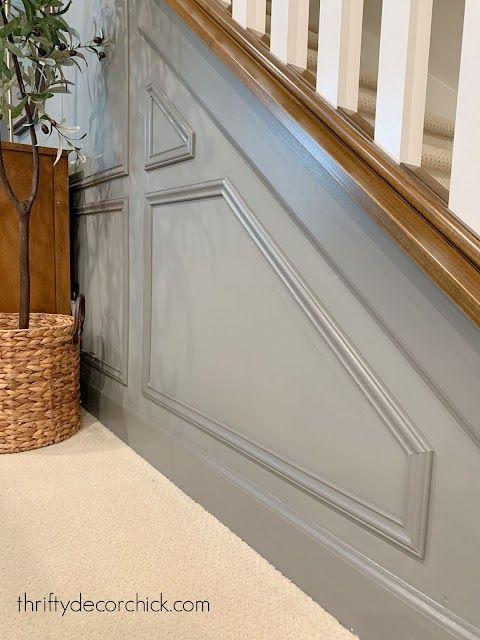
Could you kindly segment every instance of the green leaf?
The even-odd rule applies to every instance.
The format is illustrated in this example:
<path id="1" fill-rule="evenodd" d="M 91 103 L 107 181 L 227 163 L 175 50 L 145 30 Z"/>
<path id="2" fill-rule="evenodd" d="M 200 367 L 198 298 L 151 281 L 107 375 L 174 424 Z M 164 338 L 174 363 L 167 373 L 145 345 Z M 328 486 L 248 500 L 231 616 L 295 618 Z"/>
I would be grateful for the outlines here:
<path id="1" fill-rule="evenodd" d="M 6 48 L 14 55 L 18 58 L 24 57 L 26 54 L 18 47 L 7 40 L 5 43 Z"/>
<path id="2" fill-rule="evenodd" d="M 9 80 L 12 78 L 13 74 L 9 67 L 6 64 L 3 60 L 0 60 L 0 69 L 1 75 L 2 75 Z"/>
<path id="3" fill-rule="evenodd" d="M 34 4 L 31 0 L 22 0 L 23 6 L 24 6 L 26 15 L 28 20 L 32 20 L 35 16 L 36 8 Z"/>
<path id="4" fill-rule="evenodd" d="M 17 105 L 8 105 L 8 109 L 10 110 L 12 118 L 16 118 L 20 115 L 21 115 L 27 102 L 27 98 L 23 98 Z"/>
<path id="5" fill-rule="evenodd" d="M 43 92 L 37 93 L 33 92 L 29 94 L 30 98 L 35 102 L 42 102 L 53 96 L 53 94 L 49 92 Z"/>
<path id="6" fill-rule="evenodd" d="M 50 86 L 48 90 L 50 94 L 71 94 L 71 91 L 65 86 L 60 85 L 58 86 Z"/>
<path id="7" fill-rule="evenodd" d="M 72 3 L 72 0 L 70 0 L 65 7 L 57 12 L 53 13 L 53 15 L 57 16 L 62 15 L 66 13 L 70 7 Z"/>
<path id="8" fill-rule="evenodd" d="M 62 85 L 75 86 L 75 83 L 65 78 L 61 78 L 63 79 L 53 82 L 51 86 Z"/>
<path id="9" fill-rule="evenodd" d="M 0 29 L 0 38 L 6 38 L 10 35 L 14 33 L 20 26 L 20 18 L 16 16 L 9 21 L 7 25 L 6 25 Z"/>

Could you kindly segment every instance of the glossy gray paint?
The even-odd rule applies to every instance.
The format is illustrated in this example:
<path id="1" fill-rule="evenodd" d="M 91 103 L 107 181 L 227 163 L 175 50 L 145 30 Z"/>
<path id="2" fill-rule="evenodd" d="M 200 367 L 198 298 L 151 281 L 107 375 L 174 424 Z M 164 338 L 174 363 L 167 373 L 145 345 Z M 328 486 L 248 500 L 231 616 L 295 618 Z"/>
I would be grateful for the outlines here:
<path id="1" fill-rule="evenodd" d="M 227 445 L 260 464 L 344 514 L 420 557 L 424 554 L 432 460 L 433 453 L 418 431 L 394 400 L 322 305 L 240 196 L 228 179 L 166 190 L 147 195 L 147 204 L 145 220 L 145 298 L 144 315 L 143 394 L 171 410 Z M 153 217 L 156 208 L 170 204 L 193 202 L 218 198 L 223 199 L 286 287 L 293 299 L 323 338 L 326 344 L 345 369 L 406 454 L 404 493 L 402 497 L 402 513 L 397 516 L 379 509 L 373 504 L 274 453 L 233 429 L 210 418 L 185 403 L 155 387 L 150 378 L 151 359 L 155 353 L 152 343 L 152 254 L 154 250 Z"/>
<path id="2" fill-rule="evenodd" d="M 82 248 L 85 262 L 106 275 L 113 260 L 123 260 L 130 279 L 111 294 L 107 285 L 94 313 L 106 323 L 118 307 L 118 296 L 127 301 L 128 321 L 123 335 L 112 334 L 105 353 L 121 353 L 128 339 L 128 384 L 85 362 L 83 375 L 88 406 L 145 457 L 243 537 L 363 638 L 479 638 L 480 615 L 476 585 L 478 572 L 480 453 L 478 448 L 480 359 L 479 332 L 338 187 L 317 161 L 322 152 L 310 141 L 310 155 L 298 143 L 299 131 L 287 132 L 161 2 L 130 2 L 130 54 L 129 175 L 78 191 L 79 211 L 94 213 L 95 204 L 129 196 L 128 251 L 110 255 L 108 245 Z M 195 138 L 195 158 L 170 157 L 173 123 L 166 117 L 153 117 L 147 106 L 152 85 L 163 95 L 169 111 Z M 167 162 L 145 172 L 145 159 L 154 152 Z M 155 150 L 144 145 L 155 127 Z M 317 479 L 312 493 L 299 480 Z M 401 528 L 388 535 L 388 516 Z M 217 204 L 201 204 L 214 189 Z M 416 459 L 422 461 L 414 475 L 409 467 Z M 87 342 L 96 343 L 87 324 Z M 410 542 L 401 543 L 402 525 Z M 101 352 L 89 355 L 101 362 Z"/>

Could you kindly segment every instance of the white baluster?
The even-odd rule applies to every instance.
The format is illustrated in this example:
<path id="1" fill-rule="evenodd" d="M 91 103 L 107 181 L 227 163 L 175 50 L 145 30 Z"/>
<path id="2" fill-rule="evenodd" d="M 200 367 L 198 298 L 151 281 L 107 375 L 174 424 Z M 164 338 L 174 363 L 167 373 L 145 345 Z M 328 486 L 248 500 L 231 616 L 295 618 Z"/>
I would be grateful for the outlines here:
<path id="1" fill-rule="evenodd" d="M 302 68 L 307 68 L 308 31 L 309 9 L 309 0 L 272 0 L 271 33 L 271 52 L 285 63 L 289 63 Z"/>
<path id="2" fill-rule="evenodd" d="M 422 154 L 425 107 L 433 0 L 383 0 L 380 45 L 379 70 L 375 127 L 375 142 L 398 162 L 403 162 L 420 167 Z"/>
<path id="3" fill-rule="evenodd" d="M 358 101 L 361 47 L 363 12 L 363 0 L 321 0 L 320 5 L 318 62 L 317 71 L 317 92 L 335 107 L 342 107 L 356 112 L 358 107 Z"/>
<path id="4" fill-rule="evenodd" d="M 244 28 L 251 28 L 263 34 L 265 33 L 266 13 L 266 0 L 233 0 L 232 11 L 232 16 L 234 20 Z"/>
<path id="5" fill-rule="evenodd" d="M 480 210 L 478 202 L 478 189 L 480 182 L 480 70 L 480 3 L 476 0 L 466 0 L 463 37 L 458 94 L 453 155 L 449 205 L 452 211 L 477 233 L 480 234 Z"/>

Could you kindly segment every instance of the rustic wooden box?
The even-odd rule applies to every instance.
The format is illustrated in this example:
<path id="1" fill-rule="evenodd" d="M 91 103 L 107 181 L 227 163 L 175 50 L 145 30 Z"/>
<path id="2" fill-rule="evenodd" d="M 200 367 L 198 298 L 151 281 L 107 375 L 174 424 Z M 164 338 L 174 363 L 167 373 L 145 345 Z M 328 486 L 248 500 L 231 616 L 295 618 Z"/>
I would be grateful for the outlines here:
<path id="1" fill-rule="evenodd" d="M 30 240 L 31 304 L 32 312 L 63 313 L 70 314 L 70 246 L 68 174 L 67 154 L 63 155 L 59 162 L 54 166 L 56 149 L 40 147 L 40 187 L 31 215 Z M 18 236 L 18 223 L 17 214 L 5 193 L 0 188 L 0 312 L 18 312 L 19 298 Z M 2 143 L 7 174 L 17 195 L 22 198 L 28 196 L 30 190 L 31 170 L 31 146 L 13 143 Z"/>

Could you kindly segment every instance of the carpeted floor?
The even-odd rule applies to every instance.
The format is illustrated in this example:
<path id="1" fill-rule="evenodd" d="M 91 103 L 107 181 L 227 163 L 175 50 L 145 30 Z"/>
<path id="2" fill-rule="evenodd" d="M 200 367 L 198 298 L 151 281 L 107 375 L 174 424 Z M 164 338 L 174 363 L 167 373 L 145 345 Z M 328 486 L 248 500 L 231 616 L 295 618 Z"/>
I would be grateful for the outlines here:
<path id="1" fill-rule="evenodd" d="M 0 456 L 0 638 L 19 640 L 91 639 L 114 640 L 231 640 L 283 639 L 308 640 L 354 640 L 352 635 L 241 540 L 189 498 L 93 418 L 86 415 L 84 428 L 70 440 L 55 446 L 26 453 Z"/>

